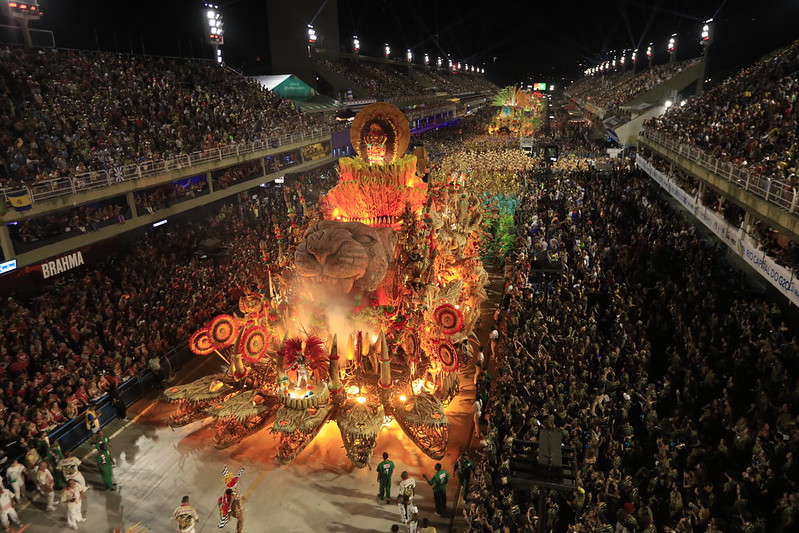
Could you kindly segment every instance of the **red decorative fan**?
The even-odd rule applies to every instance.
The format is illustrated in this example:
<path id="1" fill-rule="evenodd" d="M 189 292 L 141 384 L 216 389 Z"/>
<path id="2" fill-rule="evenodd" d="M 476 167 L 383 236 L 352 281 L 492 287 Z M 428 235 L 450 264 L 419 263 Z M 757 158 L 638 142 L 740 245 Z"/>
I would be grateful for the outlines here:
<path id="1" fill-rule="evenodd" d="M 235 318 L 229 315 L 219 315 L 212 320 L 208 328 L 211 342 L 217 350 L 230 346 L 234 343 L 239 332 L 239 325 Z"/>
<path id="2" fill-rule="evenodd" d="M 414 330 L 407 330 L 403 340 L 403 347 L 406 353 L 408 363 L 420 363 L 421 359 L 420 341 L 419 340 L 418 333 Z"/>
<path id="3" fill-rule="evenodd" d="M 189 347 L 192 352 L 198 355 L 208 355 L 214 351 L 214 346 L 211 342 L 208 329 L 205 328 L 198 330 L 191 336 L 189 342 Z"/>
<path id="4" fill-rule="evenodd" d="M 453 345 L 447 339 L 438 339 L 436 351 L 444 371 L 451 372 L 457 371 L 459 366 L 458 354 Z"/>
<path id="5" fill-rule="evenodd" d="M 251 363 L 257 362 L 266 354 L 270 339 L 268 332 L 262 328 L 257 326 L 248 326 L 242 333 L 239 339 L 237 348 L 239 352 L 245 360 Z"/>
<path id="6" fill-rule="evenodd" d="M 451 304 L 444 304 L 437 307 L 433 314 L 434 320 L 442 327 L 442 331 L 444 334 L 451 335 L 457 333 L 462 330 L 464 325 L 462 312 Z"/>

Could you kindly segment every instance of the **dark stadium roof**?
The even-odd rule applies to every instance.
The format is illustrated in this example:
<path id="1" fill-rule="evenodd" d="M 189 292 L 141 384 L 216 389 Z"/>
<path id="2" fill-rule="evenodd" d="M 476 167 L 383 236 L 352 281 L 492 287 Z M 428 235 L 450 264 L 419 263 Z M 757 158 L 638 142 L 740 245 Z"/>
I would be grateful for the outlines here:
<path id="1" fill-rule="evenodd" d="M 375 0 L 337 0 L 342 46 L 348 51 L 353 33 L 360 37 L 363 55 L 380 55 L 385 42 L 400 56 L 411 47 L 419 58 L 424 51 L 435 57 L 446 52 L 455 60 L 485 66 L 488 76 L 500 84 L 525 80 L 557 82 L 563 77 L 572 79 L 581 75 L 583 69 L 605 59 L 609 50 L 638 47 L 641 53 L 651 41 L 655 43 L 656 62 L 666 61 L 665 45 L 671 33 L 677 33 L 679 58 L 699 56 L 699 33 L 703 20 L 716 15 L 716 38 L 709 76 L 728 75 L 771 50 L 787 45 L 796 38 L 799 4 L 794 0 L 770 0 L 764 3 L 739 0 L 627 0 L 552 2 L 469 2 L 413 0 L 397 1 Z M 91 0 L 42 0 L 43 19 L 33 26 L 54 29 L 58 46 L 128 51 L 151 54 L 209 56 L 202 42 L 201 0 L 125 0 L 114 2 Z M 228 65 L 255 74 L 269 74 L 266 2 L 286 0 L 221 0 L 217 3 L 225 19 L 225 57 Z M 337 2 L 319 0 L 319 9 L 331 9 Z"/>

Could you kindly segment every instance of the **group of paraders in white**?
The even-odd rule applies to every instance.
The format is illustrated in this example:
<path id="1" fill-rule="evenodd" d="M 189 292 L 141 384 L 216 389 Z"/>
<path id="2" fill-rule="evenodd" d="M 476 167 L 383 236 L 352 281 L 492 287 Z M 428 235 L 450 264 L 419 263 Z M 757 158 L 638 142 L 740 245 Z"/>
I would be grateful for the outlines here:
<path id="1" fill-rule="evenodd" d="M 26 478 L 36 485 L 38 493 L 45 498 L 47 512 L 54 511 L 58 502 L 56 498 L 56 480 L 46 460 L 41 460 L 30 468 L 26 468 L 15 458 L 5 471 L 5 484 L 0 477 L 0 521 L 5 531 L 10 531 L 11 524 L 22 526 L 15 507 L 28 498 L 26 487 Z M 78 529 L 78 524 L 86 520 L 83 515 L 83 504 L 85 500 L 85 493 L 89 488 L 83 475 L 78 468 L 82 461 L 68 452 L 56 464 L 56 475 L 63 476 L 64 486 L 60 499 L 65 505 L 67 526 L 73 529 Z"/>

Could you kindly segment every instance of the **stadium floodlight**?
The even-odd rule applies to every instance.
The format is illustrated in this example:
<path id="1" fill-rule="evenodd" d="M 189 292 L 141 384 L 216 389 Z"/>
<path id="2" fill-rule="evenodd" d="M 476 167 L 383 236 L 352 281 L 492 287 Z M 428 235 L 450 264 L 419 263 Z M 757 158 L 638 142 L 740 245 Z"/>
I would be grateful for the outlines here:
<path id="1" fill-rule="evenodd" d="M 224 44 L 224 24 L 217 5 L 209 3 L 204 3 L 205 9 L 206 41 L 213 49 L 213 60 L 220 65 L 224 62 L 219 46 Z"/>
<path id="2" fill-rule="evenodd" d="M 700 43 L 704 46 L 711 44 L 712 36 L 713 18 L 706 20 L 703 26 L 701 34 L 701 39 Z"/>
<path id="3" fill-rule="evenodd" d="M 224 24 L 221 15 L 218 10 L 218 5 L 207 3 L 205 5 L 206 10 L 205 15 L 207 43 L 216 46 L 224 44 Z"/>
<path id="4" fill-rule="evenodd" d="M 626 49 L 622 54 L 620 58 L 620 66 L 623 68 L 625 64 Z"/>
<path id="5" fill-rule="evenodd" d="M 648 46 L 646 53 L 647 57 L 650 58 L 652 57 L 652 51 L 653 43 L 650 43 Z"/>
<path id="6" fill-rule="evenodd" d="M 429 65 L 429 57 L 427 53 L 424 53 L 424 64 L 425 66 Z"/>
<path id="7" fill-rule="evenodd" d="M 442 59 L 441 57 L 437 57 L 437 59 L 436 64 L 439 69 L 442 65 Z"/>
<path id="8" fill-rule="evenodd" d="M 634 49 L 632 52 L 631 56 L 631 60 L 634 65 L 636 64 L 637 58 L 638 49 Z"/>
<path id="9" fill-rule="evenodd" d="M 354 54 L 358 54 L 360 50 L 360 42 L 357 36 L 353 36 L 353 50 Z"/>
<path id="10" fill-rule="evenodd" d="M 669 59 L 669 63 L 674 63 L 676 56 L 676 41 L 677 33 L 671 35 L 671 37 L 668 43 L 668 47 Z"/>
<path id="11" fill-rule="evenodd" d="M 384 55 L 387 60 L 390 56 L 391 50 L 389 45 L 387 44 L 385 44 L 384 49 Z"/>
<path id="12" fill-rule="evenodd" d="M 308 41 L 309 45 L 314 45 L 317 41 L 317 35 L 313 26 L 313 25 L 309 24 L 307 25 Z"/>
<path id="13" fill-rule="evenodd" d="M 666 100 L 664 104 L 665 108 L 670 108 L 673 104 L 674 103 L 670 100 Z"/>
<path id="14" fill-rule="evenodd" d="M 413 60 L 413 54 L 411 50 L 407 48 L 406 55 L 407 62 L 411 63 Z"/>

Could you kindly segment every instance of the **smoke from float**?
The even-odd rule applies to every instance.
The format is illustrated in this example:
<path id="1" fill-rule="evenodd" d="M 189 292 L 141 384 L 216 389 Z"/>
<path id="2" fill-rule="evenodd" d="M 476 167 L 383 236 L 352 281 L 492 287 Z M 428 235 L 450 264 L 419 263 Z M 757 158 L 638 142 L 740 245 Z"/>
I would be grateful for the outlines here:
<path id="1" fill-rule="evenodd" d="M 219 356 L 229 364 L 229 371 L 165 390 L 165 398 L 179 405 L 169 422 L 177 427 L 210 416 L 216 419 L 214 440 L 217 448 L 226 448 L 269 426 L 279 442 L 276 460 L 282 463 L 293 461 L 327 422 L 336 420 L 348 457 L 358 468 L 368 464 L 382 426 L 394 420 L 423 452 L 435 460 L 443 457 L 448 443 L 448 422 L 443 408 L 458 392 L 458 369 L 472 354 L 470 343 L 485 295 L 487 276 L 478 254 L 482 218 L 478 197 L 445 178 L 428 184 L 423 181 L 427 160 L 422 148 L 406 156 L 410 136 L 406 117 L 390 104 L 378 103 L 361 110 L 352 124 L 351 139 L 359 157 L 339 160 L 339 183 L 322 199 L 321 220 L 311 220 L 303 232 L 283 237 L 278 256 L 265 265 L 265 290 L 240 298 L 238 315 L 218 315 L 190 338 L 190 349 L 199 356 Z"/>

